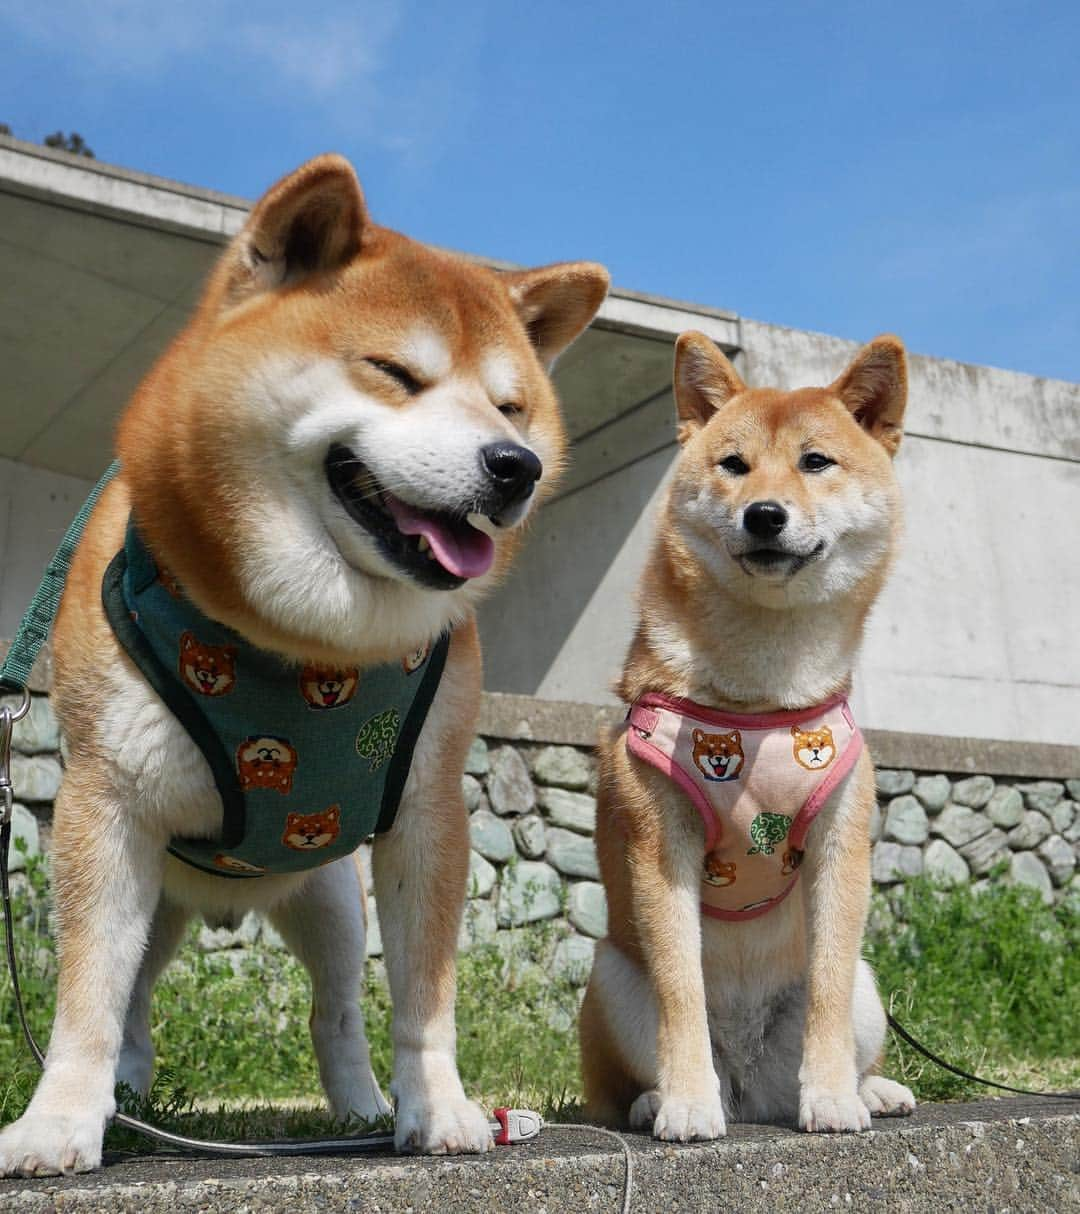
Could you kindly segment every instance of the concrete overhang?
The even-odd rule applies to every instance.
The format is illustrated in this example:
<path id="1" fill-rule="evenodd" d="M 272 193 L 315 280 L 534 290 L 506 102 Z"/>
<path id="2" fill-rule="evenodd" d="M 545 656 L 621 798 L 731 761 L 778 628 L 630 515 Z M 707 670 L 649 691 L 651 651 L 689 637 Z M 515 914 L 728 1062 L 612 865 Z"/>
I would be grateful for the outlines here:
<path id="1" fill-rule="evenodd" d="M 251 203 L 246 200 L 173 182 L 0 136 L 0 229 L 4 246 L 5 288 L 0 304 L 0 357 L 5 368 L 6 388 L 0 414 L 0 455 L 32 466 L 93 479 L 109 461 L 115 420 L 134 388 L 189 315 L 221 247 L 242 227 Z M 670 384 L 672 339 L 683 330 L 697 327 L 730 352 L 739 347 L 738 320 L 733 314 L 615 288 L 593 326 L 558 365 L 557 378 L 573 439 L 596 433 L 618 417 L 665 392 Z M 674 436 L 668 407 L 659 415 L 665 443 Z M 506 264 L 478 258 L 496 269 Z"/>

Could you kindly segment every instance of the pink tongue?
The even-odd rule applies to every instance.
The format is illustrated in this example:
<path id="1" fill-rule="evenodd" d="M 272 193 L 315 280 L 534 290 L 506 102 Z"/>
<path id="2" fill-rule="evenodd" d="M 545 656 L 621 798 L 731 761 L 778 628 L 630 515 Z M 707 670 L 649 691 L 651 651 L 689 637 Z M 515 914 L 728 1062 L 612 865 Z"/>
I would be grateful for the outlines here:
<path id="1" fill-rule="evenodd" d="M 449 573 L 461 578 L 475 578 L 487 572 L 494 559 L 494 543 L 491 537 L 464 521 L 452 527 L 443 521 L 420 512 L 386 492 L 384 500 L 400 531 L 406 535 L 420 535 L 427 538 L 435 558 Z"/>

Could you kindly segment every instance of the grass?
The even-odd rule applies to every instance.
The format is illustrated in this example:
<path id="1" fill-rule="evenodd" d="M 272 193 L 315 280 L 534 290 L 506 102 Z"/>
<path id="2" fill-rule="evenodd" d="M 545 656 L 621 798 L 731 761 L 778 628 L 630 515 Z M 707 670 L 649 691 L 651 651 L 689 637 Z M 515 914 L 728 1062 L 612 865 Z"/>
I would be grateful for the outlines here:
<path id="1" fill-rule="evenodd" d="M 894 896 L 902 925 L 881 926 L 888 917 L 881 894 L 866 948 L 887 1004 L 911 1033 L 960 1067 L 1019 1087 L 1080 1087 L 1078 1027 L 1080 1016 L 1080 898 L 1048 909 L 1030 891 L 998 885 L 976 895 L 966 888 L 944 892 L 918 881 Z M 326 1136 L 341 1130 L 320 1108 L 321 1093 L 307 1030 L 309 988 L 303 970 L 286 954 L 262 948 L 207 955 L 196 949 L 193 933 L 155 992 L 154 1013 L 159 1075 L 147 1102 L 125 1093 L 127 1111 L 198 1137 Z M 556 930 L 549 926 L 502 934 L 500 943 L 477 948 L 459 960 L 458 1061 L 466 1088 L 487 1107 L 504 1104 L 538 1108 L 551 1119 L 574 1117 L 581 1091 L 574 1026 L 578 992 L 549 975 Z M 40 911 L 45 879 L 40 865 L 30 864 L 29 876 L 36 898 L 21 897 L 17 908 L 23 985 L 33 1029 L 44 1040 L 51 1020 L 55 963 Z M 22 1042 L 6 976 L 0 990 L 0 1125 L 19 1115 L 28 1100 L 38 1073 Z M 921 1099 L 957 1099 L 990 1094 L 990 1090 L 944 1073 L 890 1035 L 885 1072 L 909 1084 Z M 369 966 L 365 1006 L 373 1065 L 384 1082 L 390 1071 L 390 1004 L 380 967 Z M 137 1140 L 113 1128 L 108 1145 L 131 1148 Z"/>

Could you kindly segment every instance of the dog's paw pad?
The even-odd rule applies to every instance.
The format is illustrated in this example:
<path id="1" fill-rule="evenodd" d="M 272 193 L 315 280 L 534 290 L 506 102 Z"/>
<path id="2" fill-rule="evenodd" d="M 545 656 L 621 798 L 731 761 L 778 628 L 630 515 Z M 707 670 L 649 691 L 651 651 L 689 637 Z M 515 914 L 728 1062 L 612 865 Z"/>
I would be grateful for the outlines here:
<path id="1" fill-rule="evenodd" d="M 911 1091 L 903 1085 L 879 1075 L 866 1076 L 860 1087 L 859 1094 L 872 1116 L 881 1117 L 910 1115 L 916 1107 L 916 1101 Z"/>
<path id="2" fill-rule="evenodd" d="M 863 1100 L 857 1094 L 840 1094 L 818 1091 L 804 1091 L 800 1097 L 799 1118 L 799 1128 L 808 1132 L 857 1132 L 870 1128 L 870 1112 Z"/>
<path id="3" fill-rule="evenodd" d="M 719 1096 L 710 1098 L 692 1099 L 669 1097 L 660 1102 L 652 1127 L 653 1136 L 663 1141 L 675 1141 L 680 1142 L 712 1140 L 726 1135 L 726 1126 L 722 1105 Z"/>

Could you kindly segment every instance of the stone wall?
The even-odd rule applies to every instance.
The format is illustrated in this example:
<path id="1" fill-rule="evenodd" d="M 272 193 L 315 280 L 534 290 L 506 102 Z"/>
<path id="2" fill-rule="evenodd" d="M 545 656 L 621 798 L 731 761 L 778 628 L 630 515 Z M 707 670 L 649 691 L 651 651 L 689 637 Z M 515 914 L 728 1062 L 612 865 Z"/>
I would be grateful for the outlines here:
<path id="1" fill-rule="evenodd" d="M 553 705 L 533 701 L 526 706 L 532 720 L 519 720 L 522 701 L 516 700 L 512 726 L 473 741 L 462 785 L 471 820 L 470 891 L 461 933 L 462 948 L 499 938 L 500 933 L 525 924 L 548 923 L 553 931 L 552 969 L 578 982 L 587 975 L 595 940 L 606 932 L 606 906 L 592 841 L 595 818 L 595 758 L 586 744 L 545 743 L 543 722 Z M 1074 778 L 1035 779 L 890 767 L 877 770 L 878 801 L 872 822 L 872 872 L 877 887 L 887 890 L 923 873 L 943 883 L 1014 882 L 1035 887 L 1048 904 L 1080 886 L 1080 762 Z M 14 728 L 13 782 L 16 792 L 15 833 L 33 854 L 42 848 L 62 770 L 57 726 L 46 695 L 35 695 L 30 714 Z M 252 918 L 236 930 L 204 928 L 203 945 L 207 950 L 242 945 L 260 937 L 277 944 L 274 934 Z M 382 948 L 373 898 L 369 908 L 369 954 L 381 956 Z M 1054 753 L 1055 775 L 1069 769 L 1070 756 Z M 596 717 L 585 710 L 587 722 L 578 732 L 595 736 Z M 883 738 L 882 751 L 895 754 L 899 747 Z M 371 887 L 368 848 L 361 851 Z M 935 748 L 939 758 L 946 739 L 937 739 Z M 15 854 L 13 869 L 22 868 L 22 856 Z"/>

